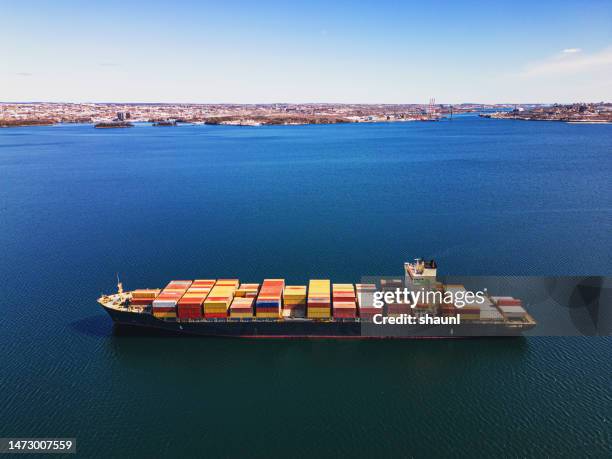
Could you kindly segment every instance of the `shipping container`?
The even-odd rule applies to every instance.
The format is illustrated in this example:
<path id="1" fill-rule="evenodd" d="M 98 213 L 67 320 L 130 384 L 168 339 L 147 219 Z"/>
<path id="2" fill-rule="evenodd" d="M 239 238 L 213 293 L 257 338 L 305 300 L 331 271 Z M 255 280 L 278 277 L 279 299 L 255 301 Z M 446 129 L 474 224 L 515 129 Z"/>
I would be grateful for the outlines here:
<path id="1" fill-rule="evenodd" d="M 153 300 L 151 299 L 141 298 L 139 299 L 134 299 L 130 300 L 130 305 L 141 306 L 146 306 L 151 305 Z"/>
<path id="2" fill-rule="evenodd" d="M 501 305 L 499 308 L 503 316 L 508 319 L 522 319 L 526 317 L 527 313 L 525 309 L 521 306 L 510 305 L 508 306 Z"/>
<path id="3" fill-rule="evenodd" d="M 174 312 L 163 312 L 153 311 L 153 316 L 157 318 L 164 319 L 175 319 L 176 317 L 176 313 Z"/>
<path id="4" fill-rule="evenodd" d="M 211 289 L 203 304 L 204 317 L 209 318 L 217 318 L 226 316 L 229 308 L 234 297 L 234 294 L 238 286 L 239 282 L 238 280 L 225 279 L 219 279 Z"/>
<path id="5" fill-rule="evenodd" d="M 257 311 L 256 316 L 258 318 L 273 318 L 278 319 L 280 316 L 278 312 L 279 311 L 271 312 L 265 312 Z"/>
<path id="6" fill-rule="evenodd" d="M 195 279 L 191 285 L 193 287 L 201 287 L 199 286 L 208 287 L 213 287 L 216 282 L 216 280 L 212 279 Z"/>
<path id="7" fill-rule="evenodd" d="M 503 320 L 503 316 L 502 315 L 498 310 L 494 309 L 487 309 L 485 310 L 481 309 L 480 314 L 480 319 L 482 320 L 486 320 L 499 321 Z"/>
<path id="8" fill-rule="evenodd" d="M 259 290 L 260 284 L 254 283 L 248 284 L 241 284 L 235 294 L 236 297 L 242 297 L 253 298 L 257 297 Z"/>
<path id="9" fill-rule="evenodd" d="M 522 301 L 518 299 L 500 299 L 497 303 L 498 306 L 522 306 Z"/>
<path id="10" fill-rule="evenodd" d="M 329 280 L 325 279 L 323 280 L 310 280 L 308 289 L 307 304 L 307 318 L 331 318 L 331 301 L 330 290 L 331 284 Z"/>
<path id="11" fill-rule="evenodd" d="M 177 317 L 181 320 L 196 320 L 201 319 L 204 315 L 203 304 L 214 284 L 215 280 L 195 280 L 177 303 Z"/>
<path id="12" fill-rule="evenodd" d="M 152 300 L 154 299 L 160 294 L 161 290 L 159 289 L 137 289 L 139 290 L 134 290 L 132 293 L 132 298 L 133 300 L 138 299 L 148 299 Z"/>
<path id="13" fill-rule="evenodd" d="M 355 289 L 353 284 L 332 284 L 333 316 L 339 318 L 353 318 L 357 317 L 357 309 Z"/>
<path id="14" fill-rule="evenodd" d="M 256 317 L 266 318 L 277 317 L 281 317 L 282 300 L 285 283 L 284 279 L 265 279 L 262 284 L 257 297 L 255 307 L 255 311 Z"/>
<path id="15" fill-rule="evenodd" d="M 244 318 L 253 317 L 253 306 L 254 300 L 253 298 L 239 297 L 235 297 L 230 307 L 230 317 L 235 318 Z"/>
<path id="16" fill-rule="evenodd" d="M 479 320 L 480 318 L 480 314 L 466 314 L 462 312 L 459 312 L 460 318 L 462 321 L 465 320 Z"/>
<path id="17" fill-rule="evenodd" d="M 307 287 L 305 286 L 297 286 L 285 286 L 283 293 L 283 311 L 282 313 L 283 317 L 292 318 L 304 318 L 306 315 Z"/>
<path id="18" fill-rule="evenodd" d="M 166 314 L 173 314 L 176 318 L 176 309 L 178 301 L 179 301 L 188 289 L 192 281 L 172 280 L 168 284 L 161 292 L 152 303 L 152 312 L 155 317 L 160 317 L 167 318 L 172 316 L 166 316 Z M 160 314 L 165 314 L 162 316 L 158 315 Z"/>
<path id="19" fill-rule="evenodd" d="M 209 313 L 205 313 L 205 318 L 209 319 L 214 318 L 227 318 L 227 313 L 217 313 L 207 312 Z"/>
<path id="20" fill-rule="evenodd" d="M 361 318 L 371 320 L 375 314 L 380 314 L 383 312 L 382 308 L 378 308 L 374 307 L 374 293 L 377 291 L 376 284 L 355 284 L 356 297 L 358 316 Z"/>
<path id="21" fill-rule="evenodd" d="M 233 287 L 235 291 L 238 288 L 239 284 L 239 280 L 237 279 L 218 279 L 215 284 L 215 286 L 220 286 Z"/>

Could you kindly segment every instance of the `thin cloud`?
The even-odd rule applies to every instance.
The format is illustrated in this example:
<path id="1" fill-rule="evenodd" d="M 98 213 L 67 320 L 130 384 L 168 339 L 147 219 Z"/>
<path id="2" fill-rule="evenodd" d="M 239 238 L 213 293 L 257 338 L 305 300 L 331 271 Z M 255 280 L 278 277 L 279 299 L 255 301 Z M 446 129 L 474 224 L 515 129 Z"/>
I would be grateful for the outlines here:
<path id="1" fill-rule="evenodd" d="M 533 63 L 527 66 L 519 75 L 524 78 L 547 76 L 555 76 L 599 71 L 605 67 L 612 67 L 612 47 L 609 47 L 594 53 L 588 54 L 577 51 L 566 52 L 566 50 L 559 54 L 550 57 L 540 62 Z"/>
<path id="2" fill-rule="evenodd" d="M 33 75 L 32 73 L 24 72 L 17 72 L 16 74 L 17 76 L 28 77 Z"/>
<path id="3" fill-rule="evenodd" d="M 580 53 L 583 50 L 580 48 L 567 48 L 562 50 L 563 53 L 570 54 Z"/>
<path id="4" fill-rule="evenodd" d="M 105 67 L 118 67 L 119 65 L 120 64 L 109 62 L 104 62 L 99 64 L 99 65 Z"/>

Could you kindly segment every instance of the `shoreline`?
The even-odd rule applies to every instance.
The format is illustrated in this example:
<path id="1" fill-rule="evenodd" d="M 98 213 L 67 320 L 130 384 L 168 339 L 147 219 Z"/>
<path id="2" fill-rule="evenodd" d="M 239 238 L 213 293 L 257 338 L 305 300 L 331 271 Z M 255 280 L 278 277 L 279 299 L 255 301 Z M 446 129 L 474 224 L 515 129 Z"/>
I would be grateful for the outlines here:
<path id="1" fill-rule="evenodd" d="M 354 124 L 398 123 L 425 122 L 435 122 L 446 118 L 441 116 L 440 118 L 424 119 L 396 119 L 386 120 L 382 119 L 364 120 L 337 120 L 310 122 L 259 122 L 249 119 L 241 120 L 213 121 L 209 120 L 203 121 L 186 121 L 174 124 L 170 127 L 185 125 L 227 126 L 246 127 L 277 126 L 296 126 L 319 125 Z M 56 122 L 32 122 L 4 124 L 0 123 L 0 128 L 14 128 L 36 126 L 83 125 L 87 125 L 97 129 L 110 129 L 125 128 L 135 126 L 119 125 L 112 125 L 112 123 L 86 122 L 73 122 L 60 121 Z M 153 127 L 160 126 L 160 124 L 147 121 L 133 121 L 137 124 L 149 124 Z"/>

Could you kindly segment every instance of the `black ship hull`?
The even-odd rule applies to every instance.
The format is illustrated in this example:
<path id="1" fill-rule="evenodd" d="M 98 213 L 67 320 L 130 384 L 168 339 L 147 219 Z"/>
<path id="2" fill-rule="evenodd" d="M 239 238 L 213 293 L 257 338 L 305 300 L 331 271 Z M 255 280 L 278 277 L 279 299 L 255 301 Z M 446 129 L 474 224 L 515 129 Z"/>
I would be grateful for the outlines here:
<path id="1" fill-rule="evenodd" d="M 177 334 L 214 337 L 298 339 L 311 338 L 336 339 L 402 339 L 451 338 L 511 336 L 522 336 L 523 332 L 532 327 L 528 324 L 514 323 L 463 323 L 456 325 L 377 325 L 371 322 L 348 320 L 317 321 L 305 319 L 289 319 L 280 321 L 260 319 L 247 320 L 243 319 L 213 319 L 197 321 L 180 322 L 175 320 L 164 320 L 156 318 L 148 313 L 140 313 L 104 307 L 116 325 L 127 327 L 137 327 Z"/>

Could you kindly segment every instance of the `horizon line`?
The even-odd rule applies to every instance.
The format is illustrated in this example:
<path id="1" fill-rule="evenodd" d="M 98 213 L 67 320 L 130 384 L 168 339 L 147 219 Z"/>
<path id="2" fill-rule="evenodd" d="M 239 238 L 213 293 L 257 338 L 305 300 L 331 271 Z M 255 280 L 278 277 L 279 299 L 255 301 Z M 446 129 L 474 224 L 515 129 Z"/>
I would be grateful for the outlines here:
<path id="1" fill-rule="evenodd" d="M 397 105 L 429 105 L 429 102 L 322 102 L 286 102 L 288 101 L 276 102 L 161 102 L 163 101 L 151 102 L 87 101 L 56 101 L 32 100 L 30 101 L 0 101 L 0 104 L 84 104 L 107 105 L 238 105 L 242 106 L 249 105 L 373 105 Z M 610 102 L 603 100 L 595 101 L 535 102 L 460 102 L 456 103 L 436 102 L 433 105 L 445 105 L 449 106 L 464 105 L 549 105 L 560 104 L 565 105 L 585 103 L 588 104 L 609 104 Z"/>

